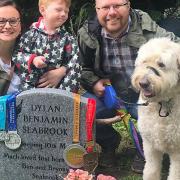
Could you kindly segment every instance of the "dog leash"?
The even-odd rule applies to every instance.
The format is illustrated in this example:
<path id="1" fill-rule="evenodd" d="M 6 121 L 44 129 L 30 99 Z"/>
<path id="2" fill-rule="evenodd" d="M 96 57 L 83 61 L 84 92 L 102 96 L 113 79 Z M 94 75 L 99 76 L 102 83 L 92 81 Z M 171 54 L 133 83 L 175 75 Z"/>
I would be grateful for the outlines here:
<path id="1" fill-rule="evenodd" d="M 149 104 L 149 102 L 148 101 L 143 103 L 133 103 L 125 101 L 120 98 L 116 96 L 115 98 L 124 104 L 128 105 L 129 107 L 132 106 L 148 106 Z"/>
<path id="2" fill-rule="evenodd" d="M 133 120 L 130 114 L 127 110 L 125 106 L 125 104 L 132 105 L 140 105 L 147 106 L 148 104 L 148 102 L 139 104 L 135 103 L 128 103 L 124 101 L 118 97 L 117 96 L 115 91 L 113 87 L 109 82 L 105 87 L 105 91 L 103 101 L 104 99 L 104 104 L 105 104 L 107 108 L 115 108 L 117 111 L 117 116 L 118 114 L 121 118 L 124 124 L 127 131 L 129 132 L 134 144 L 140 155 L 144 158 L 144 154 L 142 149 L 140 141 L 141 141 L 141 138 L 139 133 L 133 122 Z"/>

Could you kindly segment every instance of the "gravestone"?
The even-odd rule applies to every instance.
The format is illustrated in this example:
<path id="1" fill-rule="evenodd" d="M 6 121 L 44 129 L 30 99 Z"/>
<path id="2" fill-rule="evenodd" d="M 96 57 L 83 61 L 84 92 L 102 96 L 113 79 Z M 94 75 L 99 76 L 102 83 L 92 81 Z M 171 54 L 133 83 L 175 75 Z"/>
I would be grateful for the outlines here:
<path id="1" fill-rule="evenodd" d="M 0 145 L 0 179 L 3 180 L 61 180 L 68 173 L 69 169 L 63 158 L 63 152 L 68 146 L 72 144 L 73 138 L 74 99 L 73 94 L 62 90 L 45 88 L 46 89 L 36 89 L 25 91 L 19 94 L 16 99 L 16 105 L 18 114 L 17 121 L 17 130 L 22 142 L 19 149 L 13 150 L 8 149 L 2 141 Z M 85 147 L 86 143 L 86 115 L 88 99 L 81 97 L 80 104 L 80 137 L 79 137 L 81 146 Z"/>

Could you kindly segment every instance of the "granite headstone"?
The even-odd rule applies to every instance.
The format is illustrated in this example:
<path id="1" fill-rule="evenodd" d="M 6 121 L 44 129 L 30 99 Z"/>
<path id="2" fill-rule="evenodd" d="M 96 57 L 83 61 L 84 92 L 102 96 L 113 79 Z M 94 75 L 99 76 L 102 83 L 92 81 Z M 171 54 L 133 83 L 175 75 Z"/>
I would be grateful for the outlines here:
<path id="1" fill-rule="evenodd" d="M 73 119 L 74 103 L 73 93 L 67 92 L 62 90 L 45 88 L 46 89 L 37 89 L 25 91 L 19 94 L 16 99 L 16 104 L 18 113 L 17 120 L 17 129 L 22 141 L 20 148 L 16 150 L 9 150 L 2 141 L 0 145 L 0 179 L 3 180 L 61 180 L 67 173 L 69 169 L 63 158 L 63 152 L 68 145 L 72 144 L 73 138 Z M 80 145 L 85 147 L 86 141 L 86 115 L 88 99 L 81 97 L 80 104 Z"/>

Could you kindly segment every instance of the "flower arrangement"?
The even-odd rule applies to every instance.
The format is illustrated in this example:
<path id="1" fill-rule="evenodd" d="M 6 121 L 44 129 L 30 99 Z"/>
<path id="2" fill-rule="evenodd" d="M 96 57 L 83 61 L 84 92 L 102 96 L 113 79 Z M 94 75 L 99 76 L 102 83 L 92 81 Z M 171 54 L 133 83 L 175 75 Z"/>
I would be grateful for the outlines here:
<path id="1" fill-rule="evenodd" d="M 89 172 L 78 169 L 76 170 L 70 169 L 68 175 L 63 179 L 66 180 L 93 180 L 93 175 L 88 173 Z"/>
<path id="2" fill-rule="evenodd" d="M 100 173 L 97 177 L 97 180 L 115 180 L 117 179 L 111 176 L 108 176 L 101 174 Z"/>
<path id="3" fill-rule="evenodd" d="M 76 170 L 70 169 L 68 175 L 63 179 L 66 180 L 93 180 L 94 178 L 94 176 L 93 175 L 88 173 L 88 171 L 86 171 L 79 169 Z M 97 180 L 115 180 L 117 179 L 111 176 L 108 176 L 101 174 L 100 173 L 97 177 Z"/>

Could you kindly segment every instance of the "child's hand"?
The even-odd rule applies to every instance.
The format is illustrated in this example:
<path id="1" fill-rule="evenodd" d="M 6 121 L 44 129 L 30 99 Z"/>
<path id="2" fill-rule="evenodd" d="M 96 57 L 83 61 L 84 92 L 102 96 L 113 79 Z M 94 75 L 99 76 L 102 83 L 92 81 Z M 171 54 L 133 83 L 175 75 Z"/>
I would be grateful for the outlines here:
<path id="1" fill-rule="evenodd" d="M 49 87 L 57 87 L 57 86 L 62 79 L 66 74 L 66 67 L 63 66 L 57 69 L 51 70 L 50 70 L 42 75 L 39 80 L 37 88 L 38 86 L 38 88 Z"/>
<path id="2" fill-rule="evenodd" d="M 47 64 L 45 62 L 45 57 L 43 56 L 38 56 L 36 57 L 35 57 L 33 61 L 33 65 L 37 68 L 43 68 L 47 67 Z"/>

